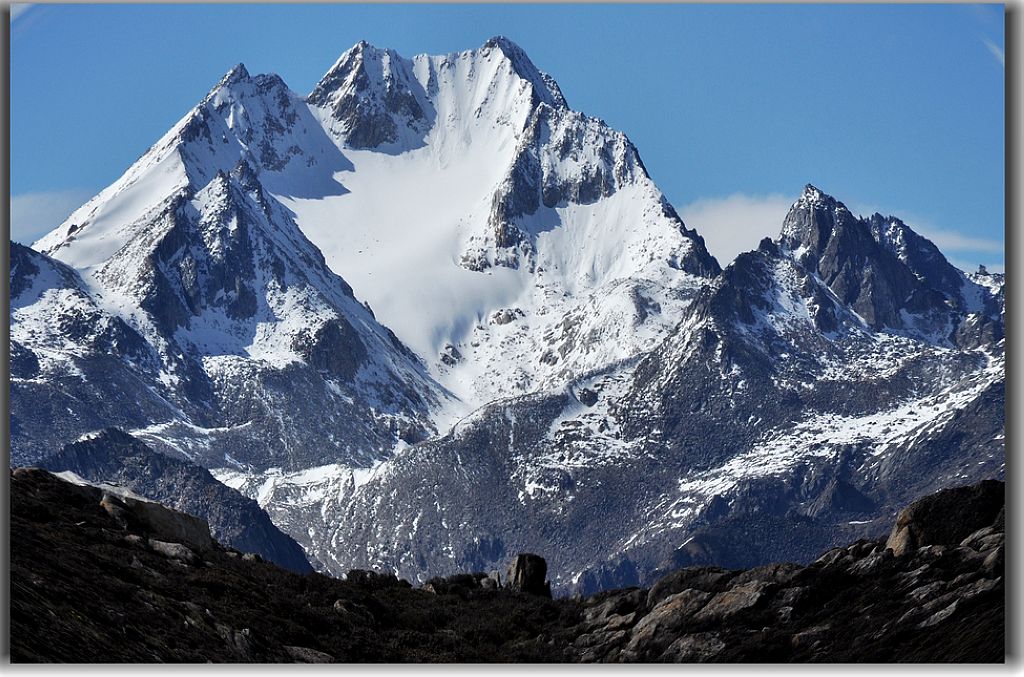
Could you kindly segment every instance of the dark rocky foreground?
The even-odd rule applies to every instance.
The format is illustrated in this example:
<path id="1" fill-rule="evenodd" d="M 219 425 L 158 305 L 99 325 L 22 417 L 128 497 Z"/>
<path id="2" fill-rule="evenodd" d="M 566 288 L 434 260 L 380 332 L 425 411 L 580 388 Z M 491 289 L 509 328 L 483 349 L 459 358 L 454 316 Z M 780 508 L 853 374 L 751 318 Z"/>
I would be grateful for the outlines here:
<path id="1" fill-rule="evenodd" d="M 864 541 L 829 551 L 811 565 L 775 564 L 745 571 L 693 566 L 667 575 L 650 588 L 608 591 L 583 599 L 547 598 L 543 559 L 518 557 L 507 583 L 499 588 L 498 575 L 464 574 L 434 580 L 419 589 L 392 576 L 352 571 L 345 582 L 319 574 L 299 575 L 212 541 L 202 520 L 159 506 L 68 483 L 40 469 L 18 469 L 11 472 L 11 648 L 13 661 L 128 662 L 307 662 L 500 661 L 1001 662 L 1004 658 L 1004 484 L 992 481 L 933 494 L 901 513 L 888 542 Z"/>

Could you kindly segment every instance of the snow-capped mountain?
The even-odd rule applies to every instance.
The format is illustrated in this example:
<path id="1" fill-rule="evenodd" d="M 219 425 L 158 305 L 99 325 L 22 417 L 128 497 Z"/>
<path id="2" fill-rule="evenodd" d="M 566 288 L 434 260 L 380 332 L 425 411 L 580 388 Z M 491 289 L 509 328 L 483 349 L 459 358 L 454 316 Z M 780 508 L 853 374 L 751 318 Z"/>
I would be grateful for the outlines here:
<path id="1" fill-rule="evenodd" d="M 347 191 L 320 199 L 284 199 L 304 229 L 336 268 L 343 269 L 385 322 L 426 360 L 442 383 L 473 405 L 558 382 L 652 347 L 704 279 L 719 270 L 698 236 L 687 230 L 648 176 L 632 143 L 602 122 L 571 110 L 554 81 L 536 69 L 522 50 L 504 38 L 494 38 L 477 50 L 439 57 L 421 55 L 410 59 L 361 43 L 342 56 L 307 99 L 353 166 L 336 175 Z"/>
<path id="2" fill-rule="evenodd" d="M 183 401 L 184 410 L 161 395 L 158 389 L 163 363 L 158 353 L 127 321 L 99 307 L 77 271 L 23 246 L 10 243 L 11 306 L 10 361 L 11 464 L 21 465 L 39 460 L 84 433 L 113 425 L 128 426 L 154 421 L 171 420 L 196 409 L 187 401 Z M 192 365 L 172 354 L 173 367 L 182 372 Z"/>
<path id="3" fill-rule="evenodd" d="M 123 223 L 97 207 L 98 217 L 75 229 L 50 251 L 81 266 L 60 279 L 74 279 L 74 307 L 48 274 L 36 273 L 27 292 L 14 295 L 12 336 L 28 354 L 52 341 L 67 340 L 63 316 L 91 312 L 128 331 L 140 356 L 126 356 L 128 376 L 110 382 L 115 391 L 127 380 L 163 405 L 163 412 L 125 412 L 108 421 L 129 429 L 152 444 L 208 466 L 302 468 L 328 460 L 363 466 L 388 455 L 396 444 L 420 440 L 436 432 L 429 415 L 453 399 L 426 372 L 419 360 L 356 299 L 347 283 L 328 269 L 320 252 L 302 235 L 284 208 L 264 192 L 244 159 L 228 174 L 217 171 L 203 187 L 180 186 L 134 221 Z M 49 387 L 51 400 L 69 395 L 55 384 L 70 368 L 58 365 L 37 374 L 35 383 L 13 381 L 14 390 Z M 88 397 L 63 404 L 88 427 L 75 436 L 95 426 Z M 24 249 L 26 258 L 41 260 L 40 270 L 69 270 L 62 264 Z M 66 349 L 61 356 L 78 369 L 93 356 Z M 16 397 L 15 420 L 20 427 L 33 419 L 32 409 L 19 410 Z M 18 455 L 22 438 L 15 434 L 13 447 Z M 310 427 L 307 416 L 326 423 Z"/>
<path id="4" fill-rule="evenodd" d="M 362 42 L 343 54 L 308 96 L 296 95 L 279 77 L 233 68 L 206 97 L 117 180 L 30 249 L 12 244 L 12 463 L 36 462 L 90 431 L 117 425 L 159 452 L 183 457 L 252 499 L 321 566 L 340 574 L 353 567 L 381 567 L 417 579 L 458 569 L 492 567 L 519 549 L 545 553 L 561 590 L 643 582 L 664 567 L 700 560 L 745 567 L 771 559 L 797 559 L 870 530 L 895 506 L 942 485 L 1003 474 L 1003 278 L 952 268 L 935 246 L 893 217 L 860 218 L 810 185 L 787 214 L 779 238 L 739 257 L 724 272 L 657 189 L 626 136 L 569 107 L 557 84 L 508 39 L 494 38 L 475 51 L 408 59 Z"/>
<path id="5" fill-rule="evenodd" d="M 251 76 L 241 64 L 231 69 L 206 97 L 116 181 L 34 245 L 24 253 L 72 280 L 81 309 L 68 309 L 44 276 L 32 278 L 40 293 L 16 301 L 12 315 L 17 353 L 26 364 L 56 341 L 71 339 L 55 360 L 14 380 L 14 456 L 28 462 L 92 430 L 116 424 L 155 448 L 261 485 L 264 502 L 283 524 L 302 510 L 276 511 L 269 496 L 311 479 L 352 489 L 395 450 L 446 430 L 452 421 L 489 401 L 555 385 L 653 348 L 704 283 L 720 270 L 697 234 L 686 228 L 651 180 L 626 136 L 568 107 L 557 85 L 508 39 L 494 38 L 475 51 L 407 59 L 361 42 L 343 55 L 307 97 L 294 94 L 277 75 Z M 97 316 L 128 333 L 137 356 L 86 349 L 60 328 L 68 314 Z M 300 516 L 292 533 L 322 558 L 331 558 Z M 68 416 L 51 429 L 32 416 L 41 401 Z M 315 504 L 339 493 L 305 492 L 293 504 Z"/>
<path id="6" fill-rule="evenodd" d="M 250 76 L 242 65 L 233 69 L 203 101 L 112 186 L 35 244 L 35 248 L 84 271 L 103 267 L 170 196 L 186 189 L 198 194 L 219 174 L 247 165 L 252 188 L 284 206 L 304 234 L 323 252 L 330 268 L 350 282 L 383 322 L 426 362 L 433 376 L 463 400 L 462 414 L 485 402 L 554 384 L 653 347 L 703 281 L 719 271 L 697 234 L 687 229 L 650 179 L 630 141 L 600 121 L 569 109 L 554 80 L 538 71 L 521 49 L 504 38 L 494 38 L 477 50 L 437 57 L 421 55 L 409 60 L 361 42 L 344 54 L 305 99 L 293 94 L 277 76 Z"/>
<path id="7" fill-rule="evenodd" d="M 807 559 L 830 545 L 883 528 L 896 505 L 937 487 L 1004 475 L 1003 360 L 1001 280 L 994 276 L 972 279 L 948 265 L 934 247 L 894 219 L 852 217 L 843 205 L 809 186 L 787 216 L 781 237 L 743 255 L 701 291 L 673 333 L 651 353 L 555 389 L 490 405 L 462 422 L 448 435 L 389 460 L 329 521 L 337 525 L 331 545 L 361 566 L 393 567 L 409 577 L 462 568 L 487 568 L 519 549 L 550 553 L 559 588 L 588 590 L 647 581 L 659 571 L 693 563 L 751 566 L 779 559 Z M 881 308 L 894 292 L 879 281 L 878 269 L 905 283 L 903 298 L 925 298 L 887 325 L 856 310 Z M 915 257 L 896 247 L 877 225 L 884 221 L 935 258 L 927 274 L 914 274 Z M 865 281 L 854 295 L 853 275 L 826 277 L 834 261 L 856 261 Z M 836 245 L 823 257 L 799 246 L 815 234 Z"/>

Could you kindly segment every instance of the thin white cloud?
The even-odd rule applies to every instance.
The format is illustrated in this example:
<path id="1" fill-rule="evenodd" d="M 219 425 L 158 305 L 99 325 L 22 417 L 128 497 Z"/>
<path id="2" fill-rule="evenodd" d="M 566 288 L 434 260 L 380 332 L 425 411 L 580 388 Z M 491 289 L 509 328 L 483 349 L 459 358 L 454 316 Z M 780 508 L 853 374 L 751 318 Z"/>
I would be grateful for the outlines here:
<path id="1" fill-rule="evenodd" d="M 1005 273 L 1005 265 L 1003 261 L 993 262 L 985 262 L 974 260 L 970 260 L 949 258 L 949 263 L 961 270 L 967 272 L 977 272 L 979 265 L 984 265 L 989 273 Z"/>
<path id="2" fill-rule="evenodd" d="M 13 22 L 34 6 L 32 3 L 16 3 L 10 5 L 10 14 L 11 22 Z"/>
<path id="3" fill-rule="evenodd" d="M 708 249 L 724 268 L 739 254 L 755 249 L 764 237 L 778 237 L 784 219 L 795 198 L 776 194 L 760 196 L 737 193 L 727 197 L 701 199 L 684 206 L 679 213 L 688 227 L 695 228 L 704 239 Z"/>
<path id="4" fill-rule="evenodd" d="M 95 193 L 82 189 L 60 191 L 29 193 L 12 196 L 10 205 L 11 239 L 20 243 L 28 245 L 60 224 L 76 209 L 87 201 Z"/>
<path id="5" fill-rule="evenodd" d="M 907 222 L 911 227 L 921 235 L 932 241 L 942 252 L 961 252 L 1004 253 L 1004 242 L 985 238 L 970 237 L 954 231 L 934 229 L 926 226 L 916 226 Z"/>
<path id="6" fill-rule="evenodd" d="M 1004 49 L 987 39 L 982 38 L 985 45 L 1001 65 L 1005 67 L 1005 54 Z"/>

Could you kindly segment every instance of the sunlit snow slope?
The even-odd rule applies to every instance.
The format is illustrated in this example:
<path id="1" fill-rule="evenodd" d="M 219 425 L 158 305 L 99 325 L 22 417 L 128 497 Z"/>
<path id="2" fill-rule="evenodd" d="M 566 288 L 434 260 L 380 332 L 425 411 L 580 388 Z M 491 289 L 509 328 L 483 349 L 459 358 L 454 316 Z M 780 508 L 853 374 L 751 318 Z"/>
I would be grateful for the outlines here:
<path id="1" fill-rule="evenodd" d="M 495 38 L 479 49 L 445 56 L 418 56 L 410 60 L 361 42 L 343 55 L 306 99 L 296 96 L 275 76 L 250 77 L 242 66 L 234 68 L 211 94 L 115 183 L 34 246 L 89 274 L 121 250 L 161 200 L 186 186 L 197 189 L 243 160 L 253 167 L 262 187 L 288 209 L 301 230 L 324 254 L 331 269 L 347 279 L 380 319 L 424 360 L 435 377 L 463 400 L 462 413 L 493 399 L 546 387 L 654 347 L 657 338 L 671 326 L 702 281 L 719 270 L 698 236 L 687 230 L 648 176 L 632 143 L 602 122 L 569 109 L 556 84 L 507 39 Z"/>

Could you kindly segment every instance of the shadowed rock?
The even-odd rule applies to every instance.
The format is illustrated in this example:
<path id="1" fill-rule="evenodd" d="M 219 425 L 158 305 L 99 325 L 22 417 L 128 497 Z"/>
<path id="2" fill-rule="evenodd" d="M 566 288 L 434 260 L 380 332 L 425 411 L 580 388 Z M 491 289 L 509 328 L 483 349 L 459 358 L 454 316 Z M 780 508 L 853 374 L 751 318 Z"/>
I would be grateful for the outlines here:
<path id="1" fill-rule="evenodd" d="M 915 502 L 900 513 L 886 544 L 898 557 L 913 552 L 922 547 L 932 545 L 956 546 L 978 529 L 991 525 L 1003 508 L 1005 488 L 1004 482 L 988 480 L 975 485 L 944 490 Z"/>
<path id="2" fill-rule="evenodd" d="M 509 568 L 507 577 L 508 587 L 514 590 L 530 594 L 551 597 L 550 583 L 546 581 L 547 571 L 547 564 L 544 558 L 534 554 L 526 553 L 520 553 L 515 559 Z"/>

